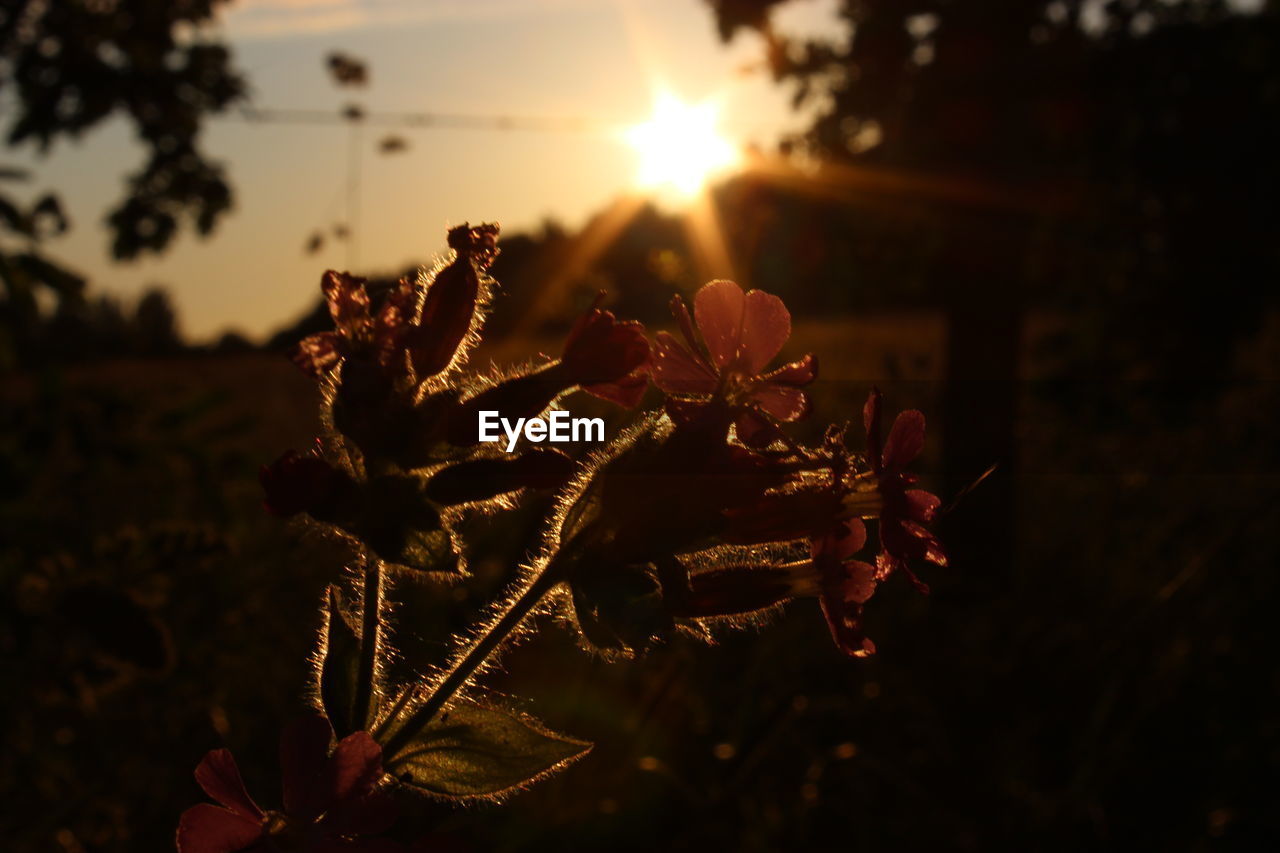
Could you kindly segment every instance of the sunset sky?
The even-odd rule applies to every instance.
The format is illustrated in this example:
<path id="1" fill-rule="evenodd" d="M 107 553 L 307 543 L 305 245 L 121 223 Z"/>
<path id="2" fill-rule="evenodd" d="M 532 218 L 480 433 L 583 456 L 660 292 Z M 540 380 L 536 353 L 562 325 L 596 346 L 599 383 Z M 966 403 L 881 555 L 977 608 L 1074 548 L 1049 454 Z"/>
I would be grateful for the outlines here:
<path id="1" fill-rule="evenodd" d="M 722 135 L 736 143 L 772 145 L 784 130 L 800 124 L 789 108 L 790 91 L 773 84 L 766 73 L 743 74 L 743 66 L 761 59 L 760 40 L 743 34 L 727 47 L 719 42 L 709 8 L 698 0 L 241 0 L 220 25 L 252 87 L 254 108 L 333 109 L 356 100 L 372 111 L 438 112 L 588 119 L 601 125 L 593 131 L 395 130 L 411 144 L 407 153 L 379 156 L 375 145 L 390 129 L 364 128 L 357 270 L 392 270 L 440 251 L 446 226 L 466 221 L 499 220 L 507 231 L 535 227 L 548 216 L 575 228 L 637 182 L 638 156 L 624 141 L 621 129 L 646 120 L 662 87 L 688 102 L 719 99 Z M 47 187 L 59 191 L 74 223 L 69 235 L 48 245 L 49 253 L 89 276 L 94 289 L 130 298 L 152 283 L 167 286 L 177 302 L 186 334 L 200 341 L 231 327 L 258 336 L 292 319 L 312 304 L 323 268 L 346 266 L 348 249 L 333 240 L 316 256 L 303 253 L 310 231 L 345 220 L 349 128 L 251 122 L 235 116 L 211 120 L 203 143 L 209 153 L 227 164 L 236 193 L 236 210 L 207 241 L 187 233 L 161 258 L 122 264 L 109 261 L 104 215 L 120 196 L 124 177 L 144 156 L 122 120 L 98 128 L 78 144 L 61 144 L 42 160 L 24 150 L 5 157 L 35 167 L 32 190 Z M 324 57 L 338 49 L 368 61 L 372 80 L 364 90 L 337 90 L 324 69 Z M 832 1 L 803 0 L 776 23 L 788 32 L 831 31 Z"/>

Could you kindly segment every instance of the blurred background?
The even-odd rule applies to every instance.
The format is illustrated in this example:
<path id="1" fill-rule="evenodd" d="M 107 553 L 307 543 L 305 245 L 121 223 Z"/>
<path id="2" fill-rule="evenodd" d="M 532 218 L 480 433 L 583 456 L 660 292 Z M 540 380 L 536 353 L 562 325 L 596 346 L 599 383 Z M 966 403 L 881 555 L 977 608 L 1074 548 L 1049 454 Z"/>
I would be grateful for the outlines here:
<path id="1" fill-rule="evenodd" d="M 315 387 L 281 355 L 294 340 L 329 325 L 315 285 L 326 267 L 392 279 L 442 252 L 446 227 L 469 220 L 502 222 L 501 291 L 480 364 L 557 351 L 566 327 L 602 288 L 616 312 L 664 327 L 668 297 L 720 276 L 782 296 L 796 321 L 786 355 L 818 352 L 822 370 L 807 438 L 858 413 L 873 383 L 893 408 L 921 407 L 931 424 L 922 473 L 945 500 L 997 466 L 941 523 L 954 565 L 929 573 L 931 597 L 888 583 L 867 609 L 879 656 L 852 662 L 834 650 L 813 601 L 794 602 L 769 628 L 726 634 L 714 648 L 678 639 L 637 663 L 603 663 L 549 621 L 489 685 L 525 697 L 548 724 L 598 743 L 585 761 L 501 806 L 423 805 L 406 828 L 440 850 L 611 849 L 1264 850 L 1280 843 L 1280 668 L 1276 661 L 1280 510 L 1280 312 L 1280 5 L 1273 0 L 241 0 L 8 0 L 0 10 L 0 584 L 1 836 L 12 851 L 169 850 L 180 810 L 203 798 L 190 773 L 206 749 L 231 746 L 260 802 L 276 803 L 275 737 L 300 705 L 322 592 L 349 555 L 263 512 L 256 468 L 317 431 Z M 397 638 L 406 671 L 437 661 L 519 559 L 499 544 L 459 588 L 398 584 Z"/>

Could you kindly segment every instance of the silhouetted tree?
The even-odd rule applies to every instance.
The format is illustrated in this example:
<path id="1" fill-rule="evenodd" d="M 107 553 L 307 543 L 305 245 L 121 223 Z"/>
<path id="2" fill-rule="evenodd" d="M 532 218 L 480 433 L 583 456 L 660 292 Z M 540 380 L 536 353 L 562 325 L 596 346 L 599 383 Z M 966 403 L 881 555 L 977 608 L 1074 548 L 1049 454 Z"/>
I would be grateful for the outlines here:
<path id="1" fill-rule="evenodd" d="M 146 164 L 128 179 L 126 196 L 108 215 L 114 255 L 124 259 L 165 248 L 187 220 L 202 234 L 209 233 L 233 202 L 223 168 L 200 152 L 198 140 L 206 115 L 224 110 L 245 94 L 245 82 L 231 66 L 229 49 L 208 37 L 208 26 L 222 0 L 187 0 L 171 3 L 130 0 L 109 3 L 74 0 L 53 3 L 21 0 L 0 6 L 0 89 L 12 102 L 7 140 L 11 146 L 31 141 L 46 153 L 59 138 L 76 138 L 114 114 L 122 115 L 132 124 L 146 151 Z"/>
<path id="2" fill-rule="evenodd" d="M 1255 324 L 1277 272 L 1275 199 L 1280 28 L 1274 5 L 1258 16 L 1240 16 L 1226 2 L 1019 0 L 845 0 L 837 10 L 851 37 L 797 42 L 773 31 L 770 14 L 781 0 L 709 0 L 725 39 L 744 27 L 764 34 L 773 75 L 798 85 L 797 102 L 815 110 L 813 126 L 787 146 L 828 163 L 848 163 L 891 180 L 852 182 L 874 210 L 849 232 L 847 243 L 876 246 L 849 259 L 882 288 L 895 287 L 906 257 L 950 318 L 944 408 L 946 485 L 953 492 L 995 460 L 1005 471 L 961 507 L 953 521 L 957 558 L 1000 575 L 1010 556 L 1000 546 L 1013 508 L 1012 477 L 1015 384 L 1024 308 L 1033 300 L 1071 308 L 1084 317 L 1071 340 L 1077 370 L 1104 377 L 1135 376 L 1201 379 L 1219 375 L 1234 342 Z M 840 180 L 840 171 L 829 169 L 819 180 Z"/>
<path id="3" fill-rule="evenodd" d="M 61 138 L 76 138 L 114 114 L 128 118 L 146 151 L 146 164 L 127 179 L 125 197 L 107 214 L 114 256 L 125 259 L 165 249 L 185 222 L 206 235 L 232 206 L 232 194 L 221 166 L 205 157 L 197 144 L 205 116 L 225 109 L 244 95 L 245 81 L 231 68 L 228 48 L 206 36 L 219 0 L 162 3 L 133 0 L 100 3 L 76 0 L 54 3 L 20 0 L 0 5 L 0 95 L 7 96 L 9 121 L 7 141 L 11 147 L 31 142 L 44 154 Z M 33 346 L 32 335 L 38 324 L 38 293 L 43 291 L 62 301 L 80 299 L 84 279 L 39 251 L 42 238 L 65 231 L 69 224 L 54 193 L 46 193 L 28 208 L 0 192 L 0 237 L 21 248 L 0 247 L 0 365 L 16 363 Z M 3 169 L 0 178 L 25 179 L 25 170 Z"/>
<path id="4" fill-rule="evenodd" d="M 133 345 L 137 354 L 149 357 L 172 355 L 183 349 L 177 321 L 177 316 L 167 292 L 154 286 L 142 296 L 135 311 L 133 322 Z"/>

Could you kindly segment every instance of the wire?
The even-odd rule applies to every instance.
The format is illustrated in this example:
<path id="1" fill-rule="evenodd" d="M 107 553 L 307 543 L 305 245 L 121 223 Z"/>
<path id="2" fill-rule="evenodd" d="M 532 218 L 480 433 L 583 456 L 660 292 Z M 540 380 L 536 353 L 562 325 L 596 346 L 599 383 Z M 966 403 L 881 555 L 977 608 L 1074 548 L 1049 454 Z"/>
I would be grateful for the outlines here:
<path id="1" fill-rule="evenodd" d="M 358 111 L 285 108 L 262 108 L 245 106 L 233 113 L 211 116 L 211 118 L 238 118 L 251 123 L 307 124 L 312 125 L 359 123 L 370 125 L 413 128 L 470 129 L 508 131 L 569 132 L 594 132 L 622 126 L 601 121 L 579 117 L 548 117 L 429 112 Z"/>

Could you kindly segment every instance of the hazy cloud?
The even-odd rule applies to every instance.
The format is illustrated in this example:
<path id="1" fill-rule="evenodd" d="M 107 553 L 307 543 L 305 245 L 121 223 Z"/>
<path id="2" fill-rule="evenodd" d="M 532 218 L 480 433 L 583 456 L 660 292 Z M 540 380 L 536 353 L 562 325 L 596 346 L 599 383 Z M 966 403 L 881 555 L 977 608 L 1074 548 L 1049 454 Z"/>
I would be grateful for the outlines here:
<path id="1" fill-rule="evenodd" d="M 594 0 L 432 0 L 428 3 L 421 0 L 239 0 L 229 6 L 223 21 L 230 35 L 241 37 L 277 37 L 451 19 L 522 15 L 587 5 Z"/>

